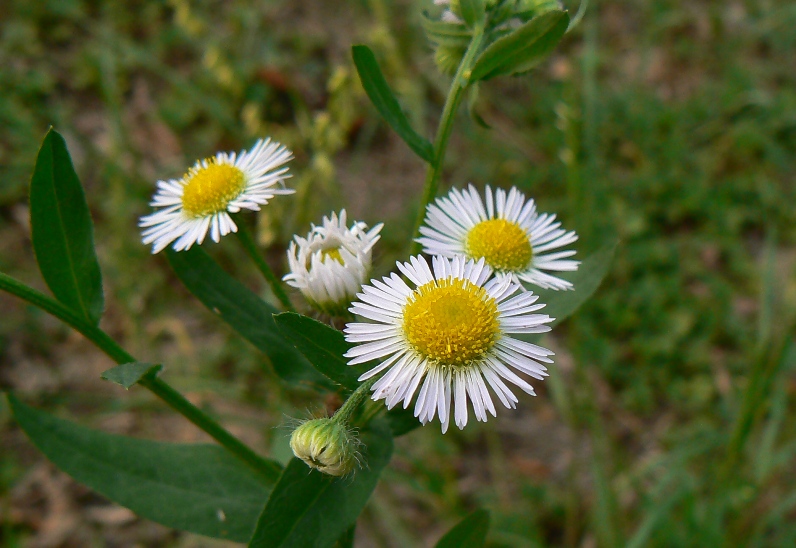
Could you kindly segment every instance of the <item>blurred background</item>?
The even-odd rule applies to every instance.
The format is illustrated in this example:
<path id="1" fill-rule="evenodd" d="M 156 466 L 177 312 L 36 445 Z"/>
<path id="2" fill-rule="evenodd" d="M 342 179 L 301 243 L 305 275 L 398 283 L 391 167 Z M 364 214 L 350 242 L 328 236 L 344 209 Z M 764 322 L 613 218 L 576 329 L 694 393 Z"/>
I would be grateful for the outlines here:
<path id="1" fill-rule="evenodd" d="M 492 510 L 492 546 L 796 546 L 796 348 L 793 344 L 796 253 L 796 3 L 770 0 L 598 0 L 552 58 L 528 76 L 483 83 L 475 110 L 492 129 L 476 124 L 463 108 L 455 127 L 442 185 L 517 186 L 579 233 L 578 254 L 581 259 L 617 237 L 620 242 L 608 277 L 592 299 L 544 340 L 558 354 L 550 379 L 536 385 L 538 397 L 521 397 L 517 411 L 443 435 L 432 425 L 400 439 L 392 462 L 359 522 L 357 546 L 407 547 L 432 545 L 461 516 L 479 505 Z M 434 10 L 431 0 L 267 1 L 4 0 L 0 5 L 0 270 L 46 291 L 32 255 L 26 191 L 40 141 L 51 124 L 65 135 L 91 209 L 108 307 L 101 326 L 140 360 L 166 363 L 166 379 L 257 449 L 282 460 L 288 459 L 286 419 L 324 410 L 322 395 L 284 392 L 263 358 L 182 289 L 162 256 L 151 256 L 136 227 L 159 178 L 179 177 L 197 158 L 250 146 L 259 136 L 272 136 L 293 150 L 294 199 L 273 202 L 257 220 L 258 237 L 275 271 L 284 272 L 284 250 L 294 232 L 303 234 L 333 208 L 347 207 L 349 217 L 386 225 L 376 251 L 376 274 L 385 274 L 404 253 L 423 181 L 424 166 L 379 118 L 360 87 L 349 53 L 352 43 L 370 44 L 417 129 L 431 136 L 450 81 L 438 73 L 419 21 L 422 10 Z M 142 389 L 127 392 L 98 378 L 113 363 L 60 322 L 6 294 L 0 294 L 0 385 L 29 403 L 108 432 L 172 441 L 207 441 L 203 434 Z M 3 398 L 0 412 L 0 546 L 226 546 L 224 542 L 182 534 L 140 518 L 82 487 L 48 463 L 17 428 Z M 237 277 L 269 298 L 253 267 L 235 243 L 205 246 Z"/>

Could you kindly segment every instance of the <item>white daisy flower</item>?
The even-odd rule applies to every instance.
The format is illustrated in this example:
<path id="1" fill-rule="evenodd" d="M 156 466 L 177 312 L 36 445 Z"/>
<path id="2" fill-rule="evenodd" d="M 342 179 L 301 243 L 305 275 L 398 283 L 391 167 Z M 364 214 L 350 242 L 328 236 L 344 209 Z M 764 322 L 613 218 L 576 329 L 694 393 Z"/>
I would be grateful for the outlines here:
<path id="1" fill-rule="evenodd" d="M 454 405 L 454 422 L 461 430 L 468 421 L 468 398 L 479 421 L 487 421 L 487 412 L 497 416 L 488 385 L 506 408 L 514 408 L 518 400 L 505 381 L 533 395 L 535 390 L 516 371 L 541 380 L 546 374 L 546 367 L 539 362 L 552 363 L 550 350 L 513 338 L 510 334 L 547 332 L 553 317 L 533 313 L 546 305 L 535 303 L 539 297 L 523 290 L 508 277 L 490 277 L 492 272 L 483 259 L 475 261 L 458 256 L 450 260 L 439 256 L 432 258 L 433 273 L 423 256 L 415 256 L 406 263 L 397 263 L 398 269 L 415 285 L 414 290 L 396 274 L 365 286 L 350 311 L 376 323 L 349 323 L 345 330 L 347 342 L 359 344 L 345 354 L 351 365 L 377 360 L 382 362 L 361 376 L 360 382 L 387 371 L 373 386 L 373 400 L 384 399 L 389 409 L 401 401 L 406 409 L 419 387 L 414 413 L 424 425 L 438 415 L 444 433 L 448 428 L 451 418 L 451 398 Z"/>
<path id="2" fill-rule="evenodd" d="M 372 247 L 380 238 L 379 233 L 383 226 L 382 222 L 370 230 L 364 222 L 356 222 L 348 229 L 346 225 L 347 214 L 344 208 L 339 215 L 332 213 L 331 218 L 323 217 L 322 226 L 313 226 L 306 238 L 295 236 L 287 252 L 290 271 L 283 279 L 291 286 L 299 289 L 313 307 L 334 316 L 343 316 L 370 273 L 371 265 Z"/>
<path id="3" fill-rule="evenodd" d="M 439 198 L 427 207 L 425 226 L 420 228 L 421 237 L 416 240 L 423 245 L 425 253 L 450 257 L 460 254 L 472 259 L 482 259 L 500 275 L 510 275 L 516 283 L 527 282 L 546 289 L 562 290 L 573 289 L 572 283 L 543 271 L 576 271 L 580 262 L 566 259 L 576 254 L 575 250 L 565 250 L 552 253 L 547 252 L 572 244 L 578 237 L 574 231 L 564 231 L 554 215 L 538 213 L 533 199 L 528 200 L 514 187 L 507 193 L 500 188 L 493 193 L 488 184 L 485 191 L 486 207 L 473 184 L 464 190 L 453 189 L 446 197 Z"/>
<path id="4" fill-rule="evenodd" d="M 201 244 L 209 230 L 213 241 L 218 242 L 221 236 L 238 230 L 230 215 L 244 209 L 257 211 L 276 195 L 293 194 L 294 190 L 284 188 L 283 180 L 289 177 L 287 167 L 280 167 L 294 157 L 289 150 L 270 139 L 258 140 L 251 150 L 234 153 L 218 152 L 216 156 L 198 161 L 180 180 L 157 181 L 158 189 L 150 205 L 161 209 L 140 219 L 139 226 L 143 228 L 143 244 L 153 244 L 152 254 L 158 253 L 174 241 L 173 249 L 177 251 L 187 250 L 195 243 Z"/>

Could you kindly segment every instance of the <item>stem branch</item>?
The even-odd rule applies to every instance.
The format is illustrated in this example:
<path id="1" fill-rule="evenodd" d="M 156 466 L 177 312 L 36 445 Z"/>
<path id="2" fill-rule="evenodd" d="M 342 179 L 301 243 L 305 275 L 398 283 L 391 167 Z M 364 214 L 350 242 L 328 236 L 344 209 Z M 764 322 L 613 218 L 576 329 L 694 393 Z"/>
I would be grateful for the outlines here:
<path id="1" fill-rule="evenodd" d="M 278 466 L 260 457 L 211 418 L 192 404 L 173 388 L 160 379 L 144 377 L 139 383 L 160 398 L 171 407 L 209 435 L 234 455 L 270 482 L 274 482 L 280 473 Z M 119 345 L 108 335 L 98 327 L 87 322 L 66 306 L 7 275 L 0 272 L 0 289 L 16 296 L 40 308 L 61 320 L 82 334 L 119 365 L 138 361 Z"/>

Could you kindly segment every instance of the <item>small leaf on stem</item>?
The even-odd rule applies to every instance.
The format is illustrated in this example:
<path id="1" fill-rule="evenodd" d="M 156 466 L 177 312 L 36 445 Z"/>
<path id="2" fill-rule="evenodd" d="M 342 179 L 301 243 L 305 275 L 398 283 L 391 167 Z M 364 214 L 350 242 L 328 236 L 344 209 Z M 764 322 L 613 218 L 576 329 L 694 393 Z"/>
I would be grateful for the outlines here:
<path id="1" fill-rule="evenodd" d="M 373 52 L 366 45 L 356 45 L 352 47 L 353 58 L 364 89 L 373 104 L 386 121 L 417 155 L 428 162 L 432 162 L 434 155 L 433 147 L 429 141 L 415 132 L 386 81 L 383 75 Z"/>
<path id="2" fill-rule="evenodd" d="M 101 378 L 115 383 L 120 385 L 126 389 L 128 389 L 139 382 L 144 378 L 150 376 L 155 376 L 162 368 L 163 365 L 139 362 L 133 362 L 119 365 L 106 371 L 101 374 Z"/>

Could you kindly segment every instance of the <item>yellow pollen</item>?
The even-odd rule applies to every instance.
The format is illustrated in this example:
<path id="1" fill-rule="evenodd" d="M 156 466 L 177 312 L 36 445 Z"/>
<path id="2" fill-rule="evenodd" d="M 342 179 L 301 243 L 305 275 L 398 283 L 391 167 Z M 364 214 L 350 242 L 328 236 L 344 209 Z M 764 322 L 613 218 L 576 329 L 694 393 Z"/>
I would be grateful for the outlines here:
<path id="1" fill-rule="evenodd" d="M 341 264 L 344 264 L 344 261 L 341 255 L 339 248 L 331 248 L 322 250 L 321 254 L 324 261 L 328 257 L 336 261 Z"/>
<path id="2" fill-rule="evenodd" d="M 192 168 L 183 178 L 187 181 L 183 189 L 182 203 L 184 211 L 189 215 L 195 217 L 202 217 L 223 211 L 227 208 L 228 204 L 242 193 L 246 186 L 244 173 L 236 167 L 229 164 L 217 163 L 215 158 L 206 159 L 207 167 Z"/>
<path id="3" fill-rule="evenodd" d="M 472 258 L 479 259 L 483 257 L 486 263 L 494 269 L 500 271 L 520 271 L 526 269 L 532 258 L 532 250 L 528 234 L 518 224 L 502 219 L 492 219 L 476 224 L 467 235 L 465 244 L 467 254 Z"/>
<path id="4" fill-rule="evenodd" d="M 484 357 L 497 341 L 500 334 L 497 303 L 485 290 L 465 280 L 454 277 L 427 283 L 417 288 L 403 309 L 403 331 L 407 341 L 417 352 L 441 365 L 466 366 Z"/>

